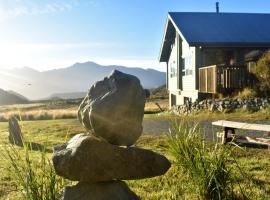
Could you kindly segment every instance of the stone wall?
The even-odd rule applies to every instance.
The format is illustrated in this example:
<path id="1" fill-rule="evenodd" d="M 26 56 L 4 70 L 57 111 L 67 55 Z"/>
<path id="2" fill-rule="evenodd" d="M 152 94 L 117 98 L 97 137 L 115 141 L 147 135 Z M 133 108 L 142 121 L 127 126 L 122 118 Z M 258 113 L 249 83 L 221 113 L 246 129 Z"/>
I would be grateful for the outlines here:
<path id="1" fill-rule="evenodd" d="M 238 109 L 242 109 L 248 111 L 257 111 L 270 108 L 270 98 L 252 98 L 248 99 L 209 99 L 201 101 L 197 101 L 193 103 L 187 103 L 184 105 L 176 106 L 172 107 L 172 109 L 168 112 L 173 113 L 179 115 L 186 115 L 190 113 L 198 112 L 204 110 L 208 110 L 211 112 L 232 112 Z"/>

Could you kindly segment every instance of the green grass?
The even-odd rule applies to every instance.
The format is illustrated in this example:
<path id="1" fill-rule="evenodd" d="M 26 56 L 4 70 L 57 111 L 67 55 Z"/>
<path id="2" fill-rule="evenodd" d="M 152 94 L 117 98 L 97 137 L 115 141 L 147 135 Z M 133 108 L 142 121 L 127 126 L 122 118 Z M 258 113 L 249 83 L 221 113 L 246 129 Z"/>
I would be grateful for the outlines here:
<path id="1" fill-rule="evenodd" d="M 19 192 L 22 199 L 29 200 L 55 200 L 59 199 L 59 195 L 65 183 L 64 179 L 56 175 L 52 164 L 49 157 L 48 157 L 44 148 L 38 148 L 41 152 L 37 154 L 30 153 L 34 150 L 28 144 L 24 144 L 25 148 L 17 148 L 12 145 L 7 145 L 2 150 L 0 154 L 7 162 L 8 168 L 6 168 L 7 171 L 16 188 Z"/>
<path id="2" fill-rule="evenodd" d="M 261 110 L 256 112 L 247 111 L 242 109 L 239 109 L 233 112 L 225 112 L 227 111 L 221 112 L 211 112 L 208 110 L 203 110 L 199 112 L 195 113 L 195 112 L 188 115 L 187 118 L 194 120 L 202 121 L 203 120 L 232 120 L 230 121 L 237 120 L 251 122 L 253 121 L 268 120 L 270 119 L 270 109 Z M 154 116 L 157 117 L 163 117 L 171 119 L 180 118 L 182 117 L 180 116 L 175 116 L 174 114 L 166 113 L 167 112 L 156 115 Z"/>
<path id="3" fill-rule="evenodd" d="M 155 137 L 151 136 L 142 136 L 136 144 L 136 146 L 152 150 L 167 156 L 173 163 L 171 169 L 163 176 L 148 179 L 129 181 L 127 182 L 131 189 L 144 199 L 149 200 L 162 200 L 167 199 L 171 200 L 186 199 L 198 199 L 198 197 L 192 190 L 191 180 L 186 176 L 185 172 L 174 162 L 174 157 L 168 153 L 168 142 L 166 136 Z M 270 154 L 269 150 L 245 149 L 235 149 L 232 153 L 241 167 L 243 168 L 249 178 L 248 180 L 239 178 L 239 181 L 244 185 L 248 185 L 251 180 L 252 182 L 256 196 L 266 197 L 265 199 L 270 198 Z M 22 123 L 24 135 L 26 140 L 44 145 L 51 150 L 53 146 L 57 144 L 63 143 L 72 136 L 78 133 L 84 132 L 84 128 L 79 123 L 76 119 L 67 119 L 65 120 L 53 120 L 31 121 L 24 122 Z M 13 200 L 21 199 L 21 195 L 15 181 L 14 180 L 10 173 L 8 161 L 2 157 L 0 157 L 0 169 L 1 173 L 0 180 L 0 200 L 12 199 Z M 5 144 L 8 140 L 7 123 L 0 123 L 0 148 L 4 148 Z M 36 160 L 41 156 L 39 151 L 31 151 L 29 152 L 31 159 Z M 25 152 L 21 149 L 17 147 L 16 148 L 23 157 Z M 52 154 L 47 151 L 46 156 L 49 160 Z"/>

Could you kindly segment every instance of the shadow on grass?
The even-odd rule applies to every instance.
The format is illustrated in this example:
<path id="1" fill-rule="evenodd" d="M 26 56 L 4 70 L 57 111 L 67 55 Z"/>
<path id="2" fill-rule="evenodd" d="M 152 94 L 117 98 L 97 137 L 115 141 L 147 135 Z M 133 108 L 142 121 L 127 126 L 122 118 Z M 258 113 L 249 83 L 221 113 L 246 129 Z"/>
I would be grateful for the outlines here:
<path id="1" fill-rule="evenodd" d="M 49 149 L 47 148 L 43 145 L 38 143 L 32 142 L 26 142 L 24 143 L 25 147 L 27 147 L 29 150 L 34 151 L 38 151 L 42 152 L 51 153 L 53 152 L 52 149 Z"/>
<path id="2" fill-rule="evenodd" d="M 144 114 L 157 114 L 163 112 L 161 111 L 144 111 Z"/>
<path id="3" fill-rule="evenodd" d="M 269 149 L 270 147 L 269 145 L 265 144 L 254 143 L 242 142 L 235 142 L 238 146 L 243 147 L 249 148 L 262 149 Z"/>

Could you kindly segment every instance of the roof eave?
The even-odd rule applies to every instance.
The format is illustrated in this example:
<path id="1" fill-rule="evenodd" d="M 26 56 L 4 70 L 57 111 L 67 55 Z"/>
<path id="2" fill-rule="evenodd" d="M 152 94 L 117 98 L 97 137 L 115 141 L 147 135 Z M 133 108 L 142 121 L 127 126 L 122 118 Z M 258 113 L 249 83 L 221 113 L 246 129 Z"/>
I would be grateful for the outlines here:
<path id="1" fill-rule="evenodd" d="M 165 58 L 162 57 L 162 54 L 164 46 L 165 41 L 166 33 L 168 26 L 169 21 L 168 16 L 167 18 L 164 30 L 162 42 L 160 49 L 159 58 L 159 62 L 166 62 Z"/>
<path id="2" fill-rule="evenodd" d="M 173 25 L 177 33 L 179 34 L 183 41 L 185 41 L 191 46 L 192 46 L 186 39 L 182 33 L 179 28 L 174 21 L 170 15 L 170 13 L 168 13 L 166 25 L 164 30 L 163 39 L 160 51 L 159 60 L 161 62 L 168 62 L 168 58 L 165 57 L 165 59 L 162 55 L 164 50 L 164 45 L 166 41 L 166 34 L 169 22 L 171 22 Z"/>
<path id="3" fill-rule="evenodd" d="M 250 47 L 255 48 L 253 47 L 264 48 L 270 48 L 270 42 L 262 43 L 264 42 L 260 43 L 242 42 L 189 42 L 190 46 L 194 46 L 209 47 L 246 47 L 246 48 Z"/>

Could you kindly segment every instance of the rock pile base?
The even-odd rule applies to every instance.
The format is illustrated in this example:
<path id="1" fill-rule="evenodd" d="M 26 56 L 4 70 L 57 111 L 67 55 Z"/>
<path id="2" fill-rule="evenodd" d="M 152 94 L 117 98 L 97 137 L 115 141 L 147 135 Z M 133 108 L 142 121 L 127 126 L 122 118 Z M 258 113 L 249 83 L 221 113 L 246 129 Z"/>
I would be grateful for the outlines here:
<path id="1" fill-rule="evenodd" d="M 121 181 L 112 181 L 108 182 L 102 182 L 93 184 L 81 183 L 80 183 L 75 186 L 69 186 L 64 188 L 63 195 L 62 199 L 69 200 L 122 200 L 139 200 L 140 198 L 133 192 L 128 187 L 125 182 Z"/>

